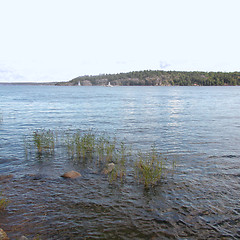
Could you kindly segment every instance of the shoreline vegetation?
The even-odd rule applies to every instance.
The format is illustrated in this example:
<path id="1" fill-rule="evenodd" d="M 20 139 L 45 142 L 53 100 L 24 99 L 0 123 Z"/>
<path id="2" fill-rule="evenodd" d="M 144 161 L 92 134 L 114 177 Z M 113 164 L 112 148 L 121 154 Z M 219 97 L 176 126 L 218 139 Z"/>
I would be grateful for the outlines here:
<path id="1" fill-rule="evenodd" d="M 94 169 L 94 171 L 108 176 L 108 180 L 111 182 L 119 180 L 123 182 L 129 174 L 135 178 L 138 182 L 143 184 L 146 189 L 156 185 L 166 176 L 168 172 L 174 172 L 175 168 L 175 162 L 168 159 L 159 152 L 155 145 L 151 146 L 151 149 L 142 152 L 142 150 L 134 151 L 125 140 L 120 141 L 115 137 L 111 137 L 105 134 L 100 134 L 92 130 L 82 131 L 78 130 L 60 132 L 52 130 L 41 129 L 33 132 L 31 136 L 26 137 L 24 140 L 25 156 L 28 160 L 33 159 L 42 161 L 51 159 L 54 160 L 56 154 L 60 152 L 62 156 L 78 165 L 82 169 Z"/>
<path id="2" fill-rule="evenodd" d="M 126 73 L 110 74 L 105 74 L 92 76 L 88 75 L 84 76 L 80 76 L 66 82 L 60 82 L 54 84 L 60 86 L 107 86 L 110 82 L 111 86 L 235 86 L 240 85 L 240 72 L 201 72 L 195 71 L 191 72 L 183 71 L 171 71 L 149 70 L 143 71 L 135 71 Z"/>
<path id="3" fill-rule="evenodd" d="M 145 70 L 143 71 L 135 71 L 124 73 L 110 74 L 90 75 L 80 76 L 68 81 L 52 82 L 16 82 L 8 83 L 6 82 L 0 83 L 0 85 L 41 85 L 64 86 L 240 86 L 240 72 L 215 72 L 185 71 L 174 71 L 152 70 Z"/>

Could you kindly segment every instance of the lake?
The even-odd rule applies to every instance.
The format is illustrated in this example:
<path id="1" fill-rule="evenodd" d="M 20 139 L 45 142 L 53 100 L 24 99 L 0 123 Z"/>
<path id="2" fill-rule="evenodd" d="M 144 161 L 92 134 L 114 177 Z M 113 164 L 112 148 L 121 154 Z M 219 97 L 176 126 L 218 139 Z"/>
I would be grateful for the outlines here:
<path id="1" fill-rule="evenodd" d="M 0 175 L 12 174 L 13 178 L 0 181 L 0 190 L 10 202 L 5 211 L 0 212 L 0 225 L 8 234 L 11 239 L 16 239 L 23 235 L 30 238 L 38 236 L 42 239 L 240 239 L 240 203 L 239 199 L 240 181 L 240 87 L 80 87 L 35 86 L 31 85 L 0 85 Z M 137 182 L 130 168 L 128 176 L 122 181 L 109 182 L 108 177 L 92 168 L 73 161 L 66 156 L 62 148 L 58 147 L 54 155 L 38 157 L 34 150 L 27 157 L 25 141 L 32 138 L 33 132 L 41 129 L 52 130 L 62 136 L 63 132 L 86 131 L 90 130 L 116 138 L 130 146 L 133 152 L 146 151 L 153 146 L 167 158 L 176 164 L 174 172 L 166 176 L 154 186 L 146 189 L 143 184 Z M 67 180 L 60 177 L 64 171 L 75 170 L 81 172 L 82 178 Z"/>

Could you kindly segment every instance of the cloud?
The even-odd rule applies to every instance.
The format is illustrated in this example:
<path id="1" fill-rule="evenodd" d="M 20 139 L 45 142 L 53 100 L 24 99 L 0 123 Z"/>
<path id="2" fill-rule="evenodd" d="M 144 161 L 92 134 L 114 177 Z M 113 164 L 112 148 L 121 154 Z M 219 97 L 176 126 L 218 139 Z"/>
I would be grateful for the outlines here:
<path id="1" fill-rule="evenodd" d="M 126 65 L 128 63 L 125 61 L 118 60 L 117 62 L 116 60 L 116 64 L 119 65 Z"/>
<path id="2" fill-rule="evenodd" d="M 164 61 L 160 61 L 159 65 L 160 69 L 164 70 L 165 69 L 171 66 L 172 65 Z"/>
<path id="3" fill-rule="evenodd" d="M 23 82 L 24 78 L 14 70 L 3 65 L 0 65 L 0 82 L 5 82 L 7 83 L 12 82 Z"/>

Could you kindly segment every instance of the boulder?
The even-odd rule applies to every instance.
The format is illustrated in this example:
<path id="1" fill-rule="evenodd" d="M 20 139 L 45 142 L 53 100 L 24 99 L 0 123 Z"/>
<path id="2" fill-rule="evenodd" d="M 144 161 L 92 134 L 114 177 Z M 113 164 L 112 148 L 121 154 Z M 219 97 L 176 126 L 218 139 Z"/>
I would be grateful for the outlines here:
<path id="1" fill-rule="evenodd" d="M 78 172 L 74 171 L 70 171 L 65 173 L 60 177 L 66 178 L 70 178 L 72 179 L 76 178 L 81 177 L 81 174 Z"/>
<path id="2" fill-rule="evenodd" d="M 4 231 L 4 230 L 0 228 L 0 240 L 9 240 L 9 239 L 7 235 Z"/>
<path id="3" fill-rule="evenodd" d="M 114 163 L 110 163 L 108 164 L 107 164 L 106 168 L 104 168 L 103 172 L 104 174 L 108 174 L 112 172 L 115 167 L 115 164 Z"/>

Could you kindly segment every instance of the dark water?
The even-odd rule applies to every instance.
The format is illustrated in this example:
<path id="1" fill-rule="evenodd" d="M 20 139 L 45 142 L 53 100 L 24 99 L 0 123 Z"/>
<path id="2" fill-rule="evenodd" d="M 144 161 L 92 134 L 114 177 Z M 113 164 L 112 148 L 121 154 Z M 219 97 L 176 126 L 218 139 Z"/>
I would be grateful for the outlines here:
<path id="1" fill-rule="evenodd" d="M 240 100 L 240 87 L 116 87 L 112 88 L 96 87 L 15 86 L 0 85 L 0 175 L 13 174 L 13 179 L 0 181 L 0 189 L 10 201 L 6 211 L 0 213 L 0 227 L 4 229 L 12 239 L 17 239 L 22 235 L 32 238 L 38 236 L 42 239 L 240 239 Z M 84 168 L 65 159 L 60 150 L 50 159 L 41 160 L 32 158 L 26 159 L 23 140 L 35 130 L 41 128 L 62 131 L 70 129 L 92 129 L 119 137 L 131 145 L 133 149 L 148 149 L 154 142 L 160 151 L 170 159 L 175 159 L 177 165 L 175 174 L 168 176 L 153 188 L 147 190 L 130 176 L 122 183 L 118 181 L 110 184 L 105 175 L 96 173 L 90 168 Z M 84 177 L 78 179 L 66 181 L 59 176 L 64 172 L 72 169 L 80 171 Z"/>

